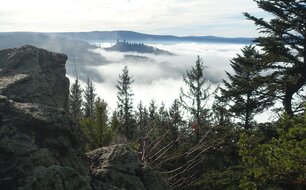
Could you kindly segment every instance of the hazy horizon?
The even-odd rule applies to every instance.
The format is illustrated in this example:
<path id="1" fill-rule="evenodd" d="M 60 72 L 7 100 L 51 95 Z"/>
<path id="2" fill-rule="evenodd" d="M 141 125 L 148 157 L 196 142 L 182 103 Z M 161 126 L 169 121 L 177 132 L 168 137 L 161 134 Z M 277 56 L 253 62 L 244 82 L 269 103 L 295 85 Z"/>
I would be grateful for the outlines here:
<path id="1" fill-rule="evenodd" d="M 143 34 L 150 35 L 163 36 L 167 36 L 184 37 L 215 37 L 234 38 L 254 38 L 256 37 L 240 36 L 225 36 L 211 35 L 193 35 L 189 34 L 181 35 L 177 35 L 168 33 L 164 33 L 160 34 L 160 33 L 141 32 L 133 30 L 127 30 L 121 29 L 123 30 L 97 30 L 79 31 L 42 31 L 44 32 L 38 31 L 0 31 L 0 33 L 35 33 L 46 34 L 46 35 L 54 33 L 83 33 L 102 32 L 131 32 Z M 88 42 L 91 43 L 93 42 Z M 208 42 L 203 42 L 206 43 Z"/>
<path id="2" fill-rule="evenodd" d="M 192 0 L 188 1 L 176 0 L 149 0 L 145 1 L 137 0 L 117 0 L 109 1 L 93 0 L 89 1 L 81 0 L 48 0 L 44 1 L 32 0 L 24 1 L 12 0 L 4 3 L 0 8 L 0 13 L 1 17 L 0 22 L 1 27 L 0 32 L 23 31 L 34 32 L 74 32 L 126 30 L 154 34 L 169 34 L 179 36 L 207 36 L 212 35 L 216 36 L 233 37 L 241 36 L 246 37 L 255 37 L 259 34 L 252 22 L 245 19 L 241 12 L 249 12 L 258 16 L 266 15 L 257 8 L 256 3 L 251 0 L 234 0 L 230 1 L 224 0 L 217 1 L 211 0 Z"/>

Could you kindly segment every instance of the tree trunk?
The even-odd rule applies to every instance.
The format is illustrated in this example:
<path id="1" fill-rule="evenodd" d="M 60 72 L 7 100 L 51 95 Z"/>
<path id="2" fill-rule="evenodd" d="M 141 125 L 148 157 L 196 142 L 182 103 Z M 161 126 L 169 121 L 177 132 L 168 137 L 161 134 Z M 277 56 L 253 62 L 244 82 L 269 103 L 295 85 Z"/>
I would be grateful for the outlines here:
<path id="1" fill-rule="evenodd" d="M 289 83 L 290 84 L 286 84 L 285 90 L 285 94 L 283 102 L 284 107 L 285 111 L 288 115 L 290 117 L 294 116 L 294 113 L 292 109 L 292 103 L 293 95 L 296 93 L 305 85 L 306 81 L 305 75 L 303 72 L 295 84 Z M 306 69 L 305 65 L 303 69 L 305 72 L 305 67 Z"/>
<path id="2" fill-rule="evenodd" d="M 246 109 L 245 112 L 246 110 L 245 117 L 245 123 L 244 128 L 247 130 L 251 129 L 250 128 L 250 116 L 251 112 L 250 114 L 251 110 L 250 112 L 251 108 L 250 101 L 250 97 L 252 92 L 248 92 L 247 95 L 246 105 Z"/>
<path id="3" fill-rule="evenodd" d="M 285 96 L 283 102 L 284 107 L 285 111 L 289 117 L 292 117 L 294 114 L 292 108 L 292 102 L 293 92 L 289 91 L 286 91 Z"/>

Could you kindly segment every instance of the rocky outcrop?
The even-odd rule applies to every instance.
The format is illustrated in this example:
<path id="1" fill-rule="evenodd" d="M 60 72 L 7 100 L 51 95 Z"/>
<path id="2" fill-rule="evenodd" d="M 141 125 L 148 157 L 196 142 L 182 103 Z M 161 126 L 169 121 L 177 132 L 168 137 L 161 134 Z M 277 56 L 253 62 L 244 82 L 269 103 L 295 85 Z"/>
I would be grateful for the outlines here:
<path id="1" fill-rule="evenodd" d="M 81 131 L 74 127 L 63 111 L 56 108 L 39 106 L 28 103 L 19 103 L 8 100 L 5 96 L 0 96 L 0 161 L 0 189 L 55 189 L 75 189 L 81 187 L 80 189 L 90 189 L 88 175 L 88 168 L 85 159 L 81 159 L 82 155 L 80 140 L 82 138 Z M 64 184 L 69 182 L 69 185 Z M 72 181 L 75 183 L 70 183 Z"/>
<path id="2" fill-rule="evenodd" d="M 69 80 L 65 75 L 66 72 L 65 67 L 65 63 L 67 59 L 66 55 L 51 52 L 26 45 L 19 48 L 9 49 L 0 51 L 0 93 L 8 98 L 17 102 L 28 102 L 63 108 L 67 108 L 69 88 Z"/>
<path id="3" fill-rule="evenodd" d="M 150 169 L 142 166 L 138 159 L 137 153 L 130 148 L 126 145 L 113 145 L 115 146 L 104 147 L 93 151 L 87 154 L 90 162 L 90 172 L 93 179 L 92 183 L 95 190 L 96 189 L 101 189 L 105 190 L 112 189 L 128 189 L 135 190 L 133 189 L 142 190 L 164 190 L 168 189 L 168 185 L 163 179 Z"/>
<path id="4" fill-rule="evenodd" d="M 82 148 L 83 134 L 79 127 L 74 125 L 67 115 L 67 103 L 69 88 L 69 82 L 65 75 L 65 62 L 67 58 L 64 54 L 53 53 L 30 46 L 24 46 L 19 48 L 4 50 L 0 51 L 0 189 L 10 190 L 15 189 L 26 190 L 30 189 L 37 190 L 92 190 L 113 189 L 140 190 L 167 189 L 166 183 L 154 172 L 141 166 L 136 153 L 124 145 L 120 145 L 99 149 L 85 155 Z"/>
<path id="5" fill-rule="evenodd" d="M 86 158 L 83 153 L 81 147 L 83 136 L 80 129 L 74 126 L 65 111 L 67 103 L 69 88 L 69 81 L 65 76 L 65 62 L 67 58 L 65 55 L 50 52 L 30 46 L 25 46 L 18 48 L 0 51 L 0 164 L 0 189 L 75 189 L 91 189 L 88 166 Z"/>

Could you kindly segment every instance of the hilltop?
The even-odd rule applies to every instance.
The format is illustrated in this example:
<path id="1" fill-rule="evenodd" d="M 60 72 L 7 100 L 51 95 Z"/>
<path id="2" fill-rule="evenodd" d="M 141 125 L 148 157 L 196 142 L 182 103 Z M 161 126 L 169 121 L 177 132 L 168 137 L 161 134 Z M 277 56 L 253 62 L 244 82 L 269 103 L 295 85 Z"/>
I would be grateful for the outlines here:
<path id="1" fill-rule="evenodd" d="M 120 41 L 118 39 L 116 44 L 109 48 L 104 48 L 105 50 L 110 51 L 128 52 L 146 53 L 148 53 L 158 55 L 174 55 L 174 54 L 164 50 L 150 46 L 146 45 L 142 43 L 131 43 L 124 40 L 125 41 Z"/>

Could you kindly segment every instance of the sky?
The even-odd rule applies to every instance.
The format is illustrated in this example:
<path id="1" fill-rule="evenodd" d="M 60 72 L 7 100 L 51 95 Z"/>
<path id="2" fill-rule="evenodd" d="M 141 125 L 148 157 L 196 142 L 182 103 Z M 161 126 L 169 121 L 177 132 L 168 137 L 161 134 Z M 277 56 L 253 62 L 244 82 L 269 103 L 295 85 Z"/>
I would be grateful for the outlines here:
<path id="1" fill-rule="evenodd" d="M 154 34 L 168 34 L 181 36 L 198 35 L 211 35 L 229 37 L 255 37 L 258 35 L 256 28 L 252 22 L 245 19 L 241 12 L 248 12 L 257 16 L 264 15 L 257 7 L 256 3 L 251 0 L 1 0 L 0 13 L 0 32 L 23 31 L 48 32 L 61 32 L 94 31 L 129 30 L 140 32 Z"/>

